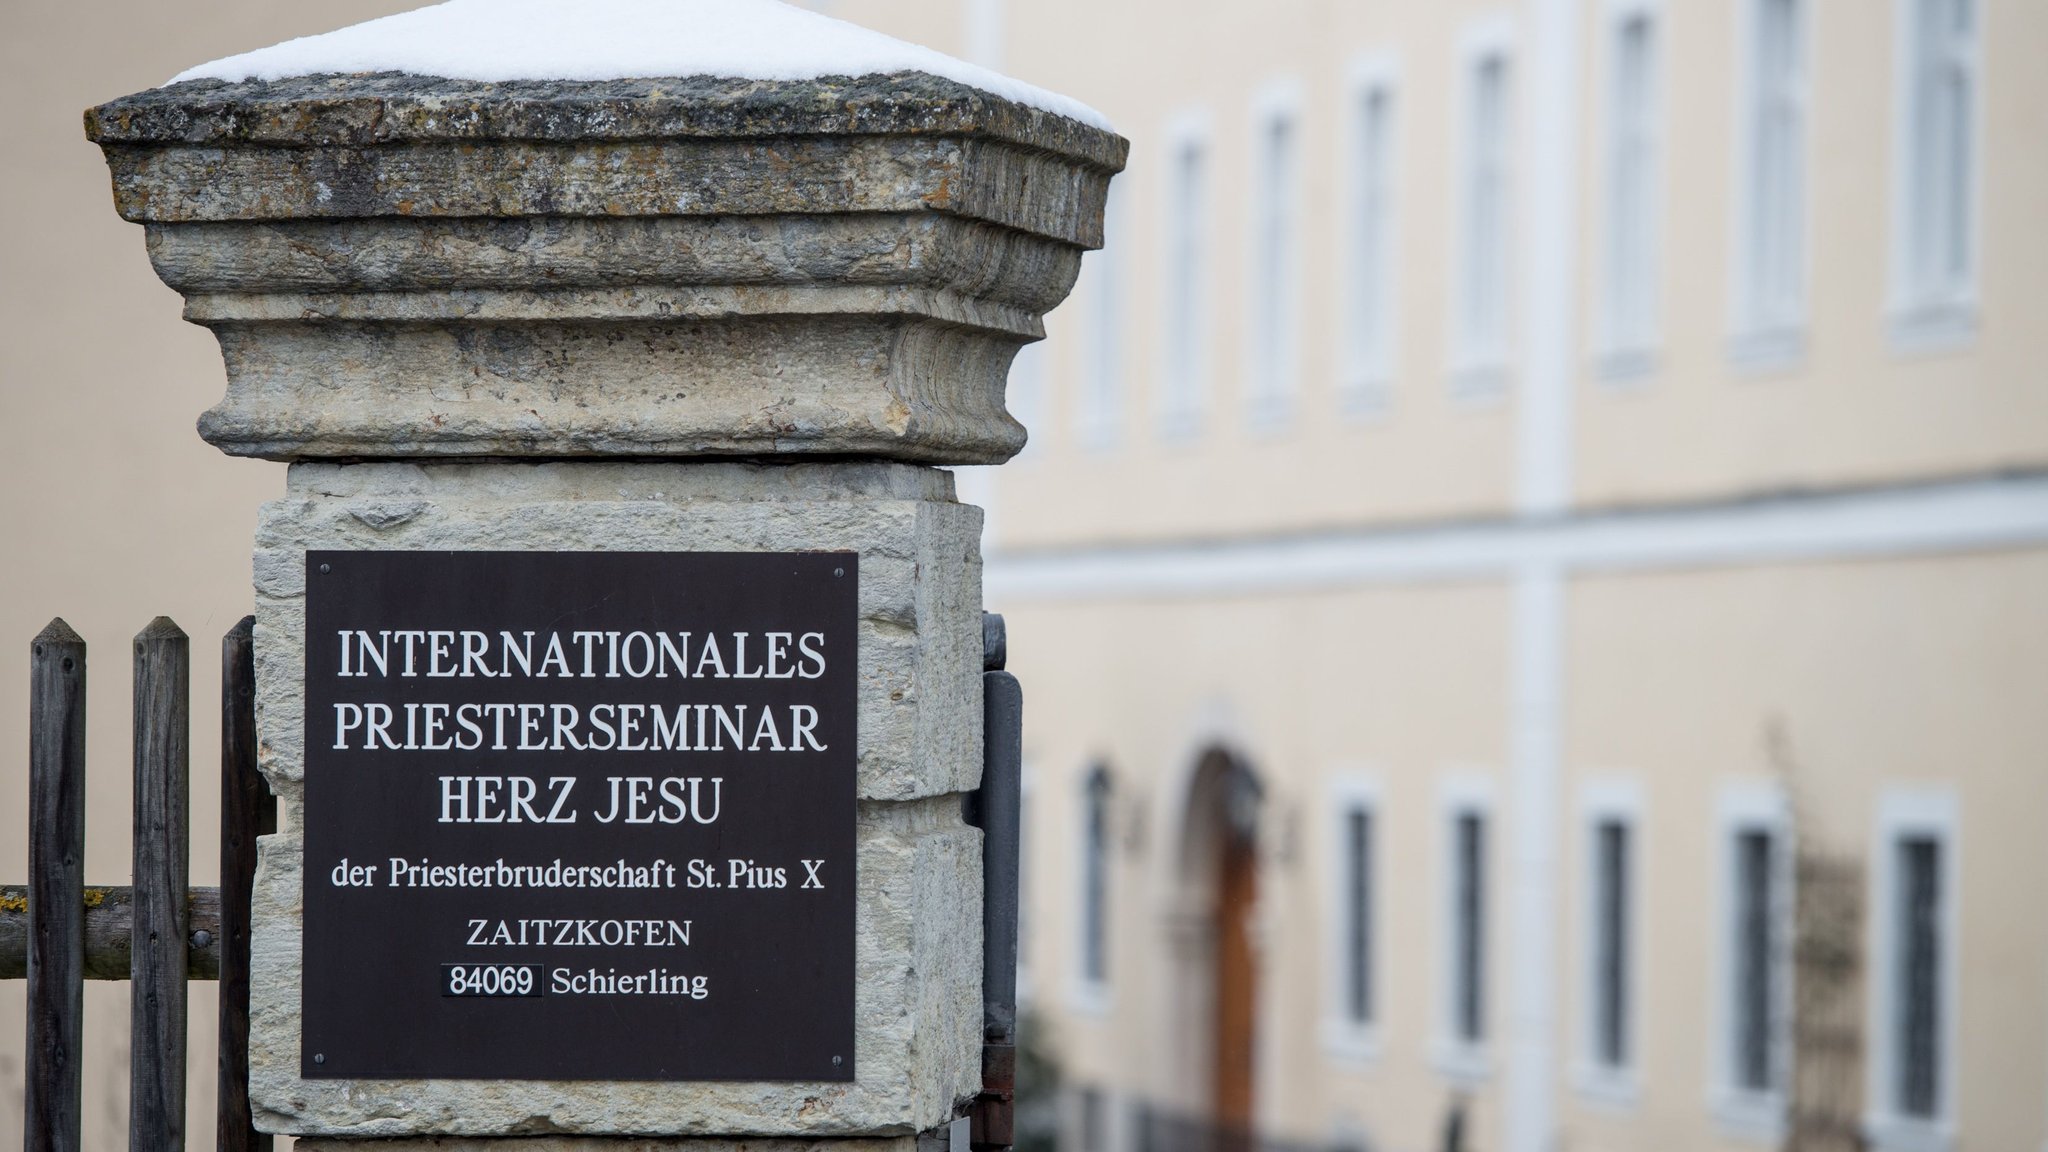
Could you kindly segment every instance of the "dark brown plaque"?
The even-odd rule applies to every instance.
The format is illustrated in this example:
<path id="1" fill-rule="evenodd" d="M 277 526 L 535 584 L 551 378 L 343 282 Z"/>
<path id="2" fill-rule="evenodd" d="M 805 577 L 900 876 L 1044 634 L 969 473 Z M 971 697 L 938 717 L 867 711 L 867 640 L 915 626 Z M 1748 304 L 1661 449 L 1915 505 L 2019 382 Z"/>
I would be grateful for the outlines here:
<path id="1" fill-rule="evenodd" d="M 848 1080 L 853 1079 L 857 555 L 845 553 L 378 552 L 308 553 L 302 1074 L 310 1078 Z"/>

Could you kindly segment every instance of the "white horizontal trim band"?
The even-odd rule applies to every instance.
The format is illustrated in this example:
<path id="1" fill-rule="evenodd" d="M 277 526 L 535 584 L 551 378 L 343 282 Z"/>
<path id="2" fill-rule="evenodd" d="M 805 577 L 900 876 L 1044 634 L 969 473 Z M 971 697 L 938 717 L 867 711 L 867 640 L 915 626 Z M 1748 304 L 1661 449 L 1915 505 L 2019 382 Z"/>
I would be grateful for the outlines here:
<path id="1" fill-rule="evenodd" d="M 987 598 L 994 607 L 1010 602 L 1208 596 L 1313 590 L 1361 585 L 1502 579 L 1524 564 L 1543 563 L 1578 572 L 1682 569 L 1989 550 L 2048 544 L 2048 474 L 1942 483 L 1544 518 L 1498 519 L 1299 535 L 1061 550 L 992 552 L 985 567 Z"/>

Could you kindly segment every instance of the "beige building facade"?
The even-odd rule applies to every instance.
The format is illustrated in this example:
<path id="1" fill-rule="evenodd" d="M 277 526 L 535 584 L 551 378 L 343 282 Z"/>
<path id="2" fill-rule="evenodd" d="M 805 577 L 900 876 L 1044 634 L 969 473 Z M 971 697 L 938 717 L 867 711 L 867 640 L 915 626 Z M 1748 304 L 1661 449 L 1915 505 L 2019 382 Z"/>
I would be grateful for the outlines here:
<path id="1" fill-rule="evenodd" d="M 1172 1152 L 1208 1128 L 1247 1126 L 1272 1145 L 1422 1152 L 1448 1146 L 1516 1152 L 1773 1148 L 1797 1127 L 1850 1122 L 1886 1151 L 2048 1149 L 2048 781 L 2048 413 L 2033 315 L 2048 306 L 2047 9 L 2031 0 L 1198 0 L 833 0 L 834 14 L 995 66 L 1101 107 L 1134 144 L 1112 204 L 1111 240 L 1011 378 L 1033 444 L 1004 469 L 962 477 L 989 509 L 987 588 L 1027 693 L 1026 989 L 1064 1074 L 1063 1148 Z M 222 390 L 218 350 L 150 271 L 76 114 L 193 63 L 409 6 L 200 0 L 173 5 L 17 6 L 0 15 L 9 171 L 0 188 L 1 626 L 21 643 L 61 613 L 92 643 L 90 881 L 127 879 L 127 637 L 162 612 L 194 634 L 196 717 L 214 715 L 213 641 L 247 611 L 249 510 L 282 490 L 281 468 L 219 456 L 190 427 Z M 87 1144 L 116 1147 L 126 1123 L 125 986 L 89 989 Z M 215 732 L 194 729 L 194 844 L 212 844 Z M 0 664 L 0 747 L 25 748 L 26 659 Z M 20 1048 L 0 1043 L 0 1144 L 20 1139 Z M 26 876 L 23 829 L 0 820 L 0 880 Z M 18 755 L 0 764 L 0 809 L 21 812 L 27 786 Z M 0 1034 L 21 1035 L 21 984 L 0 985 Z M 212 999 L 193 996 L 193 1052 L 210 1052 Z M 211 1061 L 194 1059 L 193 1101 L 211 1100 Z M 1845 1044 L 1794 1041 L 1795 1018 Z M 1850 944 L 1833 963 L 1797 940 Z"/>
<path id="2" fill-rule="evenodd" d="M 1248 1125 L 1272 1145 L 1385 1149 L 1512 1149 L 1835 1147 L 1853 1130 L 1881 1149 L 2034 1149 L 2048 1144 L 2048 911 L 2024 880 L 2048 866 L 2036 825 L 2048 806 L 2048 623 L 2037 604 L 2048 555 L 2048 421 L 2029 313 L 2048 293 L 2048 243 L 2033 224 L 2048 178 L 2021 143 L 2039 134 L 2048 10 L 2000 0 L 1530 0 L 1524 3 L 968 5 L 994 63 L 1098 104 L 1134 142 L 1104 251 L 1011 382 L 1034 443 L 987 482 L 990 608 L 1007 613 L 1028 701 L 1028 987 L 1066 1071 L 1065 1146 L 1091 1151 L 1192 1147 L 1202 1125 Z"/>

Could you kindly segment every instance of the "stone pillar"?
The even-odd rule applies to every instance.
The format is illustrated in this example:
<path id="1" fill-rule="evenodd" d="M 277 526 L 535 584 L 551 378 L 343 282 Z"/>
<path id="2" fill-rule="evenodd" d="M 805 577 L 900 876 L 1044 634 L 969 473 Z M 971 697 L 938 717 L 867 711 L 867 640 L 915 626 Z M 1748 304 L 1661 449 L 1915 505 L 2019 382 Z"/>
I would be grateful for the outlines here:
<path id="1" fill-rule="evenodd" d="M 896 1149 L 951 1121 L 980 1086 L 979 834 L 961 821 L 960 793 L 977 785 L 981 755 L 979 510 L 956 502 L 946 465 L 1000 463 L 1020 449 L 1025 431 L 1002 406 L 1008 362 L 1072 286 L 1083 250 L 1099 246 L 1104 194 L 1127 146 L 1115 135 L 930 75 L 780 82 L 698 79 L 488 84 L 380 74 L 246 83 L 189 82 L 125 97 L 87 113 L 88 134 L 105 149 L 120 214 L 144 226 L 153 267 L 221 342 L 229 389 L 198 427 L 222 451 L 290 462 L 285 495 L 262 508 L 254 551 L 260 764 L 282 803 L 280 833 L 264 839 L 255 899 L 250 1086 L 258 1125 L 318 1150 L 367 1139 L 452 1151 L 519 1136 L 544 1149 Z M 858 552 L 854 1068 L 850 1082 L 347 1079 L 310 1076 L 301 1044 L 302 901 L 330 863 L 305 859 L 309 551 Z"/>

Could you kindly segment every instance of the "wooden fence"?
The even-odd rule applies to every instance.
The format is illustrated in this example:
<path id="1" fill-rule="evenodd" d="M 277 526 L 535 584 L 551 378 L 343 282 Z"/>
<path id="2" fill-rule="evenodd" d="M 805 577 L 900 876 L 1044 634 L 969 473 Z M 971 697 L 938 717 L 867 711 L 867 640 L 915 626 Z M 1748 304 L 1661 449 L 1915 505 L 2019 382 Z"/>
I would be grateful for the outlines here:
<path id="1" fill-rule="evenodd" d="M 55 620 L 31 643 L 29 884 L 0 889 L 0 978 L 28 980 L 25 1134 L 27 1152 L 80 1152 L 83 980 L 131 981 L 130 1152 L 179 1152 L 186 1144 L 186 989 L 189 978 L 220 981 L 216 1133 L 219 1152 L 267 1151 L 272 1141 L 252 1128 L 247 1082 L 249 922 L 257 836 L 275 830 L 276 805 L 256 768 L 251 617 L 243 620 L 222 639 L 220 888 L 189 888 L 189 639 L 169 618 L 158 617 L 134 640 L 133 785 L 133 887 L 90 887 L 84 882 L 86 737 L 86 644 L 62 619 Z"/>

